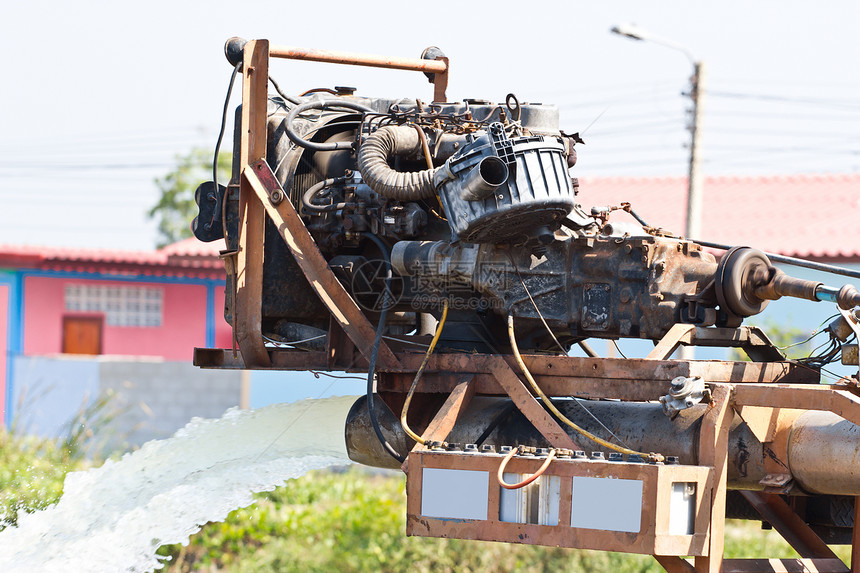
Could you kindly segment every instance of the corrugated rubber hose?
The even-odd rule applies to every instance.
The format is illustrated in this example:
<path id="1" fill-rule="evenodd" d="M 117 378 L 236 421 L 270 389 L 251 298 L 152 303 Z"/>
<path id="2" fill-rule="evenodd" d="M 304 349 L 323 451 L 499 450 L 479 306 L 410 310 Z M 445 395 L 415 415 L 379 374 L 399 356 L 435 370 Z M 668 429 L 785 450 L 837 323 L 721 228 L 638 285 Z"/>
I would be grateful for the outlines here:
<path id="1" fill-rule="evenodd" d="M 385 126 L 372 133 L 360 146 L 357 159 L 358 167 L 363 179 L 376 193 L 395 200 L 408 201 L 435 197 L 434 175 L 439 168 L 428 169 L 417 172 L 400 172 L 393 169 L 388 165 L 389 158 L 397 156 L 408 156 L 423 150 L 422 143 L 414 128 L 407 126 Z"/>

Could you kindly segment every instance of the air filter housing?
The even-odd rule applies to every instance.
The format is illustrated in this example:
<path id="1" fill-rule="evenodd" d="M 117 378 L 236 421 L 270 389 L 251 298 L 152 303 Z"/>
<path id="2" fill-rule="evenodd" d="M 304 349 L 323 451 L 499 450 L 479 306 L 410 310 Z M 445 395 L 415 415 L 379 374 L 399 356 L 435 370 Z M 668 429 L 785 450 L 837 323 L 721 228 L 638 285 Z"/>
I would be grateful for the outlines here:
<path id="1" fill-rule="evenodd" d="M 522 241 L 535 236 L 546 235 L 555 230 L 574 207 L 574 191 L 568 175 L 564 144 L 560 136 L 528 136 L 509 138 L 501 123 L 492 123 L 484 135 L 477 138 L 448 160 L 443 168 L 437 172 L 435 182 L 454 240 L 475 243 L 498 243 Z"/>

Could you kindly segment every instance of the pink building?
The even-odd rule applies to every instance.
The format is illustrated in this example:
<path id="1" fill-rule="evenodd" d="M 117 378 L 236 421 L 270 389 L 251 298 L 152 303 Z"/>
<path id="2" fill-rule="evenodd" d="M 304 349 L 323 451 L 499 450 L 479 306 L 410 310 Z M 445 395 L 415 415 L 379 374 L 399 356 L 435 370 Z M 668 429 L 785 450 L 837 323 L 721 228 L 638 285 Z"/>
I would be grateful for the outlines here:
<path id="1" fill-rule="evenodd" d="M 158 357 L 168 361 L 191 361 L 194 346 L 227 347 L 231 346 L 231 330 L 223 318 L 224 294 L 224 269 L 218 255 L 224 241 L 204 245 L 192 237 L 157 251 L 143 252 L 12 246 L 0 246 L 0 388 L 0 409 L 7 425 L 11 417 L 11 385 L 14 378 L 14 357 L 63 354 L 84 354 Z"/>

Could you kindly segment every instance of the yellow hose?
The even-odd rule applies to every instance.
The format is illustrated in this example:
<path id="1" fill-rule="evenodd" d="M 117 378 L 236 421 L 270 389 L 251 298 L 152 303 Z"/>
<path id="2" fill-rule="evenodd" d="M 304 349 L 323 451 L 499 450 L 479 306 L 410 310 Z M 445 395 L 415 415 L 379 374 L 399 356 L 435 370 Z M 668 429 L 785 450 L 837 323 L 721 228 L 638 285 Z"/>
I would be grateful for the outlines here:
<path id="1" fill-rule="evenodd" d="M 446 298 L 443 303 L 443 311 L 435 332 L 434 336 L 422 362 L 414 378 L 404 403 L 401 415 L 401 424 L 405 432 L 414 440 L 422 445 L 427 444 L 425 440 L 410 429 L 407 422 L 407 414 L 412 397 L 425 368 L 432 354 L 439 339 L 447 317 L 449 304 Z"/>
<path id="2" fill-rule="evenodd" d="M 607 448 L 621 453 L 644 456 L 649 460 L 659 462 L 664 461 L 664 457 L 660 454 L 640 452 L 613 444 L 594 435 L 577 425 L 562 414 L 540 388 L 529 371 L 520 354 L 516 341 L 514 330 L 513 315 L 508 315 L 508 330 L 511 346 L 516 360 L 521 370 L 533 389 L 540 397 L 551 412 L 566 424 L 582 435 L 598 444 Z"/>

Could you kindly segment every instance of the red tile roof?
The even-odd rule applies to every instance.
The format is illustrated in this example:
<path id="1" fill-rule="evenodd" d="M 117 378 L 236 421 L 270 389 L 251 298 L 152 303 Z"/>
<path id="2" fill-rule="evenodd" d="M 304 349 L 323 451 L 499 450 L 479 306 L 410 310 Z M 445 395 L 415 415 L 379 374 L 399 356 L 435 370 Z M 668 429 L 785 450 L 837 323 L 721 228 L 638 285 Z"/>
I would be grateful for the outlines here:
<path id="1" fill-rule="evenodd" d="M 189 237 L 161 248 L 159 252 L 163 253 L 169 256 L 194 257 L 218 257 L 220 251 L 226 248 L 223 238 L 206 244 L 195 237 Z"/>
<path id="2" fill-rule="evenodd" d="M 726 244 L 751 246 L 769 252 L 814 259 L 860 261 L 860 175 L 813 175 L 807 176 L 742 177 L 706 177 L 704 182 L 702 234 L 698 239 Z M 581 178 L 579 200 L 588 212 L 593 205 L 617 205 L 624 201 L 630 202 L 634 211 L 651 226 L 662 227 L 677 234 L 683 234 L 686 209 L 687 179 L 683 177 L 669 178 L 630 177 L 626 178 Z M 613 213 L 612 220 L 624 220 L 629 216 L 623 213 Z"/>
<path id="3" fill-rule="evenodd" d="M 137 274 L 149 276 L 178 276 L 198 278 L 223 278 L 223 263 L 218 256 L 219 251 L 224 248 L 224 240 L 211 243 L 201 243 L 194 237 L 173 244 L 156 251 L 127 251 L 123 250 L 17 245 L 0 245 L 0 267 L 25 268 L 60 271 L 124 274 Z"/>

